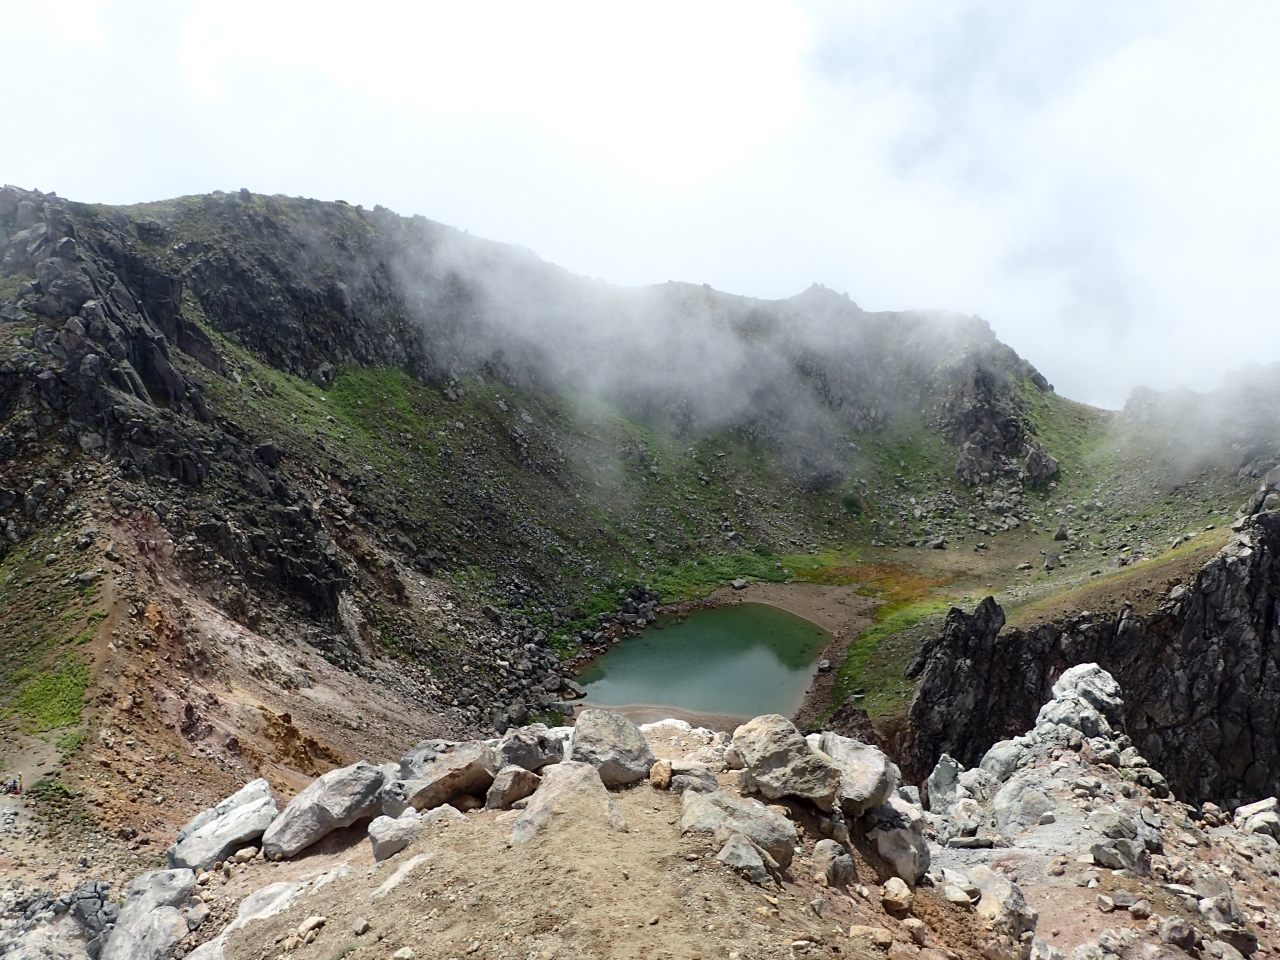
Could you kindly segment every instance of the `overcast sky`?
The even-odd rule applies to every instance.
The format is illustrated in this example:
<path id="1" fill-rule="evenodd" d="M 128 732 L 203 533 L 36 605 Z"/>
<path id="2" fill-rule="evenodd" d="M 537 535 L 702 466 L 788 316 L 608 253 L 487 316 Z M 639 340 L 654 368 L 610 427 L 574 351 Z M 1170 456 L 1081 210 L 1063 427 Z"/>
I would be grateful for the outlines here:
<path id="1" fill-rule="evenodd" d="M 357 2 L 0 0 L 5 116 L 0 140 L 0 180 L 81 200 L 122 203 L 236 188 L 389 206 L 527 247 L 573 271 L 627 285 L 682 279 L 759 297 L 788 297 L 816 281 L 845 292 L 867 309 L 941 308 L 979 314 L 1071 398 L 1119 407 L 1133 385 L 1216 387 L 1229 369 L 1280 358 L 1280 3 L 1170 0 L 735 2 Z"/>

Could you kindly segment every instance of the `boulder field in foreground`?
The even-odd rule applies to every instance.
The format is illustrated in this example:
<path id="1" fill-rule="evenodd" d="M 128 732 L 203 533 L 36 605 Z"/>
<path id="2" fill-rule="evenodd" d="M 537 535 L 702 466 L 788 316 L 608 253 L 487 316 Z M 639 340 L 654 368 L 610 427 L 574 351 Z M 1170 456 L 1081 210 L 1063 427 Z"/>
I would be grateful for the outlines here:
<path id="1" fill-rule="evenodd" d="M 1105 916 L 1106 930 L 1071 933 L 1075 960 L 1174 960 L 1188 953 L 1213 960 L 1240 960 L 1256 952 L 1267 930 L 1269 906 L 1254 898 L 1280 873 L 1280 803 L 1273 798 L 1239 806 L 1233 817 L 1210 805 L 1197 811 L 1169 798 L 1168 788 L 1124 734 L 1126 707 L 1114 679 L 1095 664 L 1081 664 L 1060 674 L 1030 731 L 992 746 L 972 769 L 944 755 L 922 788 L 902 787 L 896 766 L 878 749 L 829 732 L 805 737 L 782 716 L 756 717 L 727 737 L 671 720 L 639 727 L 622 717 L 596 710 L 582 731 L 565 728 L 510 730 L 501 740 L 419 744 L 397 765 L 354 764 L 319 777 L 280 812 L 261 835 L 262 859 L 249 847 L 229 856 L 247 869 L 268 869 L 263 860 L 294 857 L 330 831 L 366 820 L 376 869 L 367 881 L 340 862 L 324 876 L 368 886 L 357 895 L 363 911 L 343 934 L 305 906 L 323 884 L 268 883 L 242 903 L 236 920 L 222 930 L 197 928 L 207 911 L 197 895 L 213 874 L 183 869 L 146 873 L 132 883 L 117 918 L 94 893 L 60 923 L 107 960 L 168 957 L 180 942 L 195 960 L 221 960 L 228 938 L 289 911 L 300 913 L 273 941 L 281 954 L 319 943 L 337 952 L 374 930 L 394 928 L 399 888 L 433 872 L 455 842 L 525 864 L 570 847 L 579 859 L 604 845 L 618 850 L 611 864 L 577 863 L 625 879 L 634 857 L 656 856 L 672 869 L 717 871 L 722 883 L 762 887 L 780 911 L 803 890 L 810 921 L 844 911 L 847 949 L 942 959 L 949 940 L 990 960 L 1061 960 L 1054 930 Z M 238 837 L 234 812 L 267 800 L 271 792 L 256 782 L 193 820 L 181 833 L 175 851 L 196 835 Z M 647 817 L 636 790 L 681 795 L 678 818 Z M 522 884 L 506 889 L 495 924 L 531 908 Z M 654 744 L 686 744 L 683 754 L 655 759 Z M 1202 842 L 1222 851 L 1209 859 L 1179 852 Z M 672 856 L 680 844 L 708 842 L 705 854 Z M 1054 929 L 1041 939 L 1039 911 L 1049 911 Z M 35 920 L 20 936 L 48 935 L 49 927 Z M 502 866 L 492 861 L 475 866 L 486 875 Z M 411 792 L 387 787 L 412 782 Z"/>

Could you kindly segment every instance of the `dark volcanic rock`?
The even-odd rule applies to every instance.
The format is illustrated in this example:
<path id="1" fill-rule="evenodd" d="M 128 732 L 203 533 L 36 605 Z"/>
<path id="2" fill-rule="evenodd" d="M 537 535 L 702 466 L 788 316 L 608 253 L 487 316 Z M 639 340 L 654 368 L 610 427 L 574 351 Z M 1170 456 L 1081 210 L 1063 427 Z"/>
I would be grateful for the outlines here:
<path id="1" fill-rule="evenodd" d="M 972 616 L 953 608 L 941 635 L 923 643 L 907 673 L 921 678 L 908 712 L 911 728 L 902 758 L 909 779 L 921 780 L 944 752 L 969 767 L 978 763 L 989 746 L 1031 727 L 1055 680 L 1071 665 L 1095 661 L 1115 677 L 1128 696 L 1128 732 L 1138 752 L 1153 766 L 1163 771 L 1176 795 L 1186 800 L 1276 795 L 1280 786 L 1280 513 L 1257 514 L 1183 589 L 1176 589 L 1154 614 L 1139 619 L 1126 606 L 1117 617 L 1080 614 L 1068 622 L 1002 632 L 1004 614 L 991 597 L 981 602 Z"/>

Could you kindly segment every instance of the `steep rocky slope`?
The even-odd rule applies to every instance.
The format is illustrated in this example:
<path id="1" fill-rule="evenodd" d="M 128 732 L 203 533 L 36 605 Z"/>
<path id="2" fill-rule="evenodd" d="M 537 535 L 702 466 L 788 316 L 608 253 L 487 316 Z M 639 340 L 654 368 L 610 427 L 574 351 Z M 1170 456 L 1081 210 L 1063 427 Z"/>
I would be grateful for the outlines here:
<path id="1" fill-rule="evenodd" d="M 117 466 L 130 502 L 156 505 L 161 520 L 186 547 L 179 561 L 224 608 L 287 607 L 315 619 L 339 660 L 358 656 L 335 630 L 341 596 L 376 607 L 403 590 L 395 575 L 366 554 L 373 547 L 423 571 L 479 569 L 488 587 L 513 604 L 565 620 L 572 604 L 628 566 L 642 568 L 706 552 L 707 539 L 780 551 L 852 533 L 859 523 L 892 521 L 890 448 L 863 454 L 854 438 L 921 429 L 936 454 L 951 445 L 954 472 L 937 457 L 925 469 L 971 484 L 1000 477 L 1011 490 L 1050 479 L 1058 466 L 1040 442 L 1023 398 L 1049 386 L 978 320 L 922 314 L 870 314 L 818 288 L 785 302 L 766 303 L 676 284 L 630 292 L 580 280 L 525 254 L 425 221 L 313 201 L 222 194 L 124 210 L 89 206 L 6 187 L 0 200 L 7 354 L 0 376 L 6 546 L 24 541 L 58 510 L 44 497 L 65 498 L 81 463 Z M 914 538 L 946 536 L 969 498 L 947 491 L 929 511 Z"/>
<path id="2" fill-rule="evenodd" d="M 234 674 L 281 715 L 280 697 L 312 685 L 309 660 L 322 659 L 369 685 L 390 676 L 452 730 L 563 707 L 559 661 L 623 602 L 615 593 L 663 572 L 682 590 L 744 574 L 784 580 L 804 555 L 870 538 L 912 543 L 966 536 L 969 503 L 1010 530 L 1024 497 L 1054 474 L 1055 460 L 1037 440 L 1027 396 L 1052 396 L 1042 378 L 975 319 L 926 314 L 870 314 L 826 290 L 770 304 L 680 284 L 626 291 L 575 278 L 526 254 L 425 221 L 335 204 L 238 193 L 121 209 L 86 205 L 9 187 L 0 192 L 0 353 L 0 591 L 15 613 L 5 621 L 4 685 L 11 699 L 87 668 L 91 689 L 148 645 L 171 644 L 152 668 L 181 690 L 180 754 L 196 731 L 271 756 L 266 727 L 254 734 L 208 686 Z M 101 688 L 100 705 L 131 697 L 158 716 L 167 696 L 129 689 L 112 698 Z M 28 728 L 68 722 L 26 717 Z"/>
<path id="3" fill-rule="evenodd" d="M 1280 719 L 1277 715 L 1280 637 L 1277 633 L 1277 612 L 1280 608 L 1280 514 L 1265 512 L 1239 521 L 1240 532 L 1188 583 L 1165 583 L 1155 611 L 1140 617 L 1127 606 L 1113 612 L 1081 612 L 1063 621 L 1003 632 L 1004 614 L 991 598 L 983 601 L 972 615 L 953 609 L 940 636 L 924 642 L 910 671 L 921 676 L 910 710 L 915 770 L 928 769 L 943 752 L 972 765 L 994 741 L 1026 728 L 1059 674 L 1072 664 L 1094 661 L 1113 673 L 1128 692 L 1128 731 L 1142 752 L 1164 770 L 1178 796 L 1191 799 L 1255 798 L 1280 792 Z"/>
<path id="4" fill-rule="evenodd" d="M 1254 405 L 1227 447 L 1181 459 L 1174 424 L 1195 421 L 1211 437 L 1239 399 L 1134 402 L 1119 416 L 1066 401 L 978 319 L 933 313 L 870 313 L 821 286 L 773 303 L 678 283 L 630 291 L 575 277 L 527 253 L 390 211 L 241 192 L 115 209 L 7 187 L 0 191 L 0 684 L 5 776 L 27 775 L 26 805 L 1 799 L 0 868 L 28 880 L 55 870 L 123 885 L 191 815 L 258 775 L 285 799 L 328 770 L 398 753 L 408 741 L 490 735 L 535 718 L 559 724 L 580 696 L 571 674 L 580 654 L 641 630 L 664 602 L 703 597 L 737 579 L 856 589 L 877 604 L 873 628 L 844 644 L 828 687 L 839 720 L 894 746 L 910 779 L 922 781 L 943 751 L 972 767 L 994 741 L 1027 729 L 1065 667 L 1092 658 L 1116 673 L 1129 695 L 1129 734 L 1183 800 L 1250 798 L 1274 791 L 1271 652 L 1275 489 L 1256 485 L 1274 462 L 1265 385 L 1241 393 Z M 929 617 L 992 592 L 1027 606 L 1127 569 L 1256 509 L 1242 540 L 1154 613 L 1106 609 L 1000 635 L 994 608 L 952 614 L 941 639 L 926 644 L 910 716 L 892 714 L 912 694 L 905 629 L 930 634 Z"/>

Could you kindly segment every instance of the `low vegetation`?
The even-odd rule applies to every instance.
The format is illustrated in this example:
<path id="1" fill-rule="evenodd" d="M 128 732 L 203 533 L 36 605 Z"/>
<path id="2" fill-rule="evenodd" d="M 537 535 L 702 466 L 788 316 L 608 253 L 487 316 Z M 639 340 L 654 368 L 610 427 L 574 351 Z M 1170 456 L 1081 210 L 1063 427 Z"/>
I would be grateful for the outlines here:
<path id="1" fill-rule="evenodd" d="M 88 666 L 80 660 L 68 658 L 59 669 L 34 675 L 24 681 L 14 702 L 13 711 L 30 731 L 43 731 L 68 727 L 79 723 L 83 709 L 85 692 L 89 684 Z"/>

